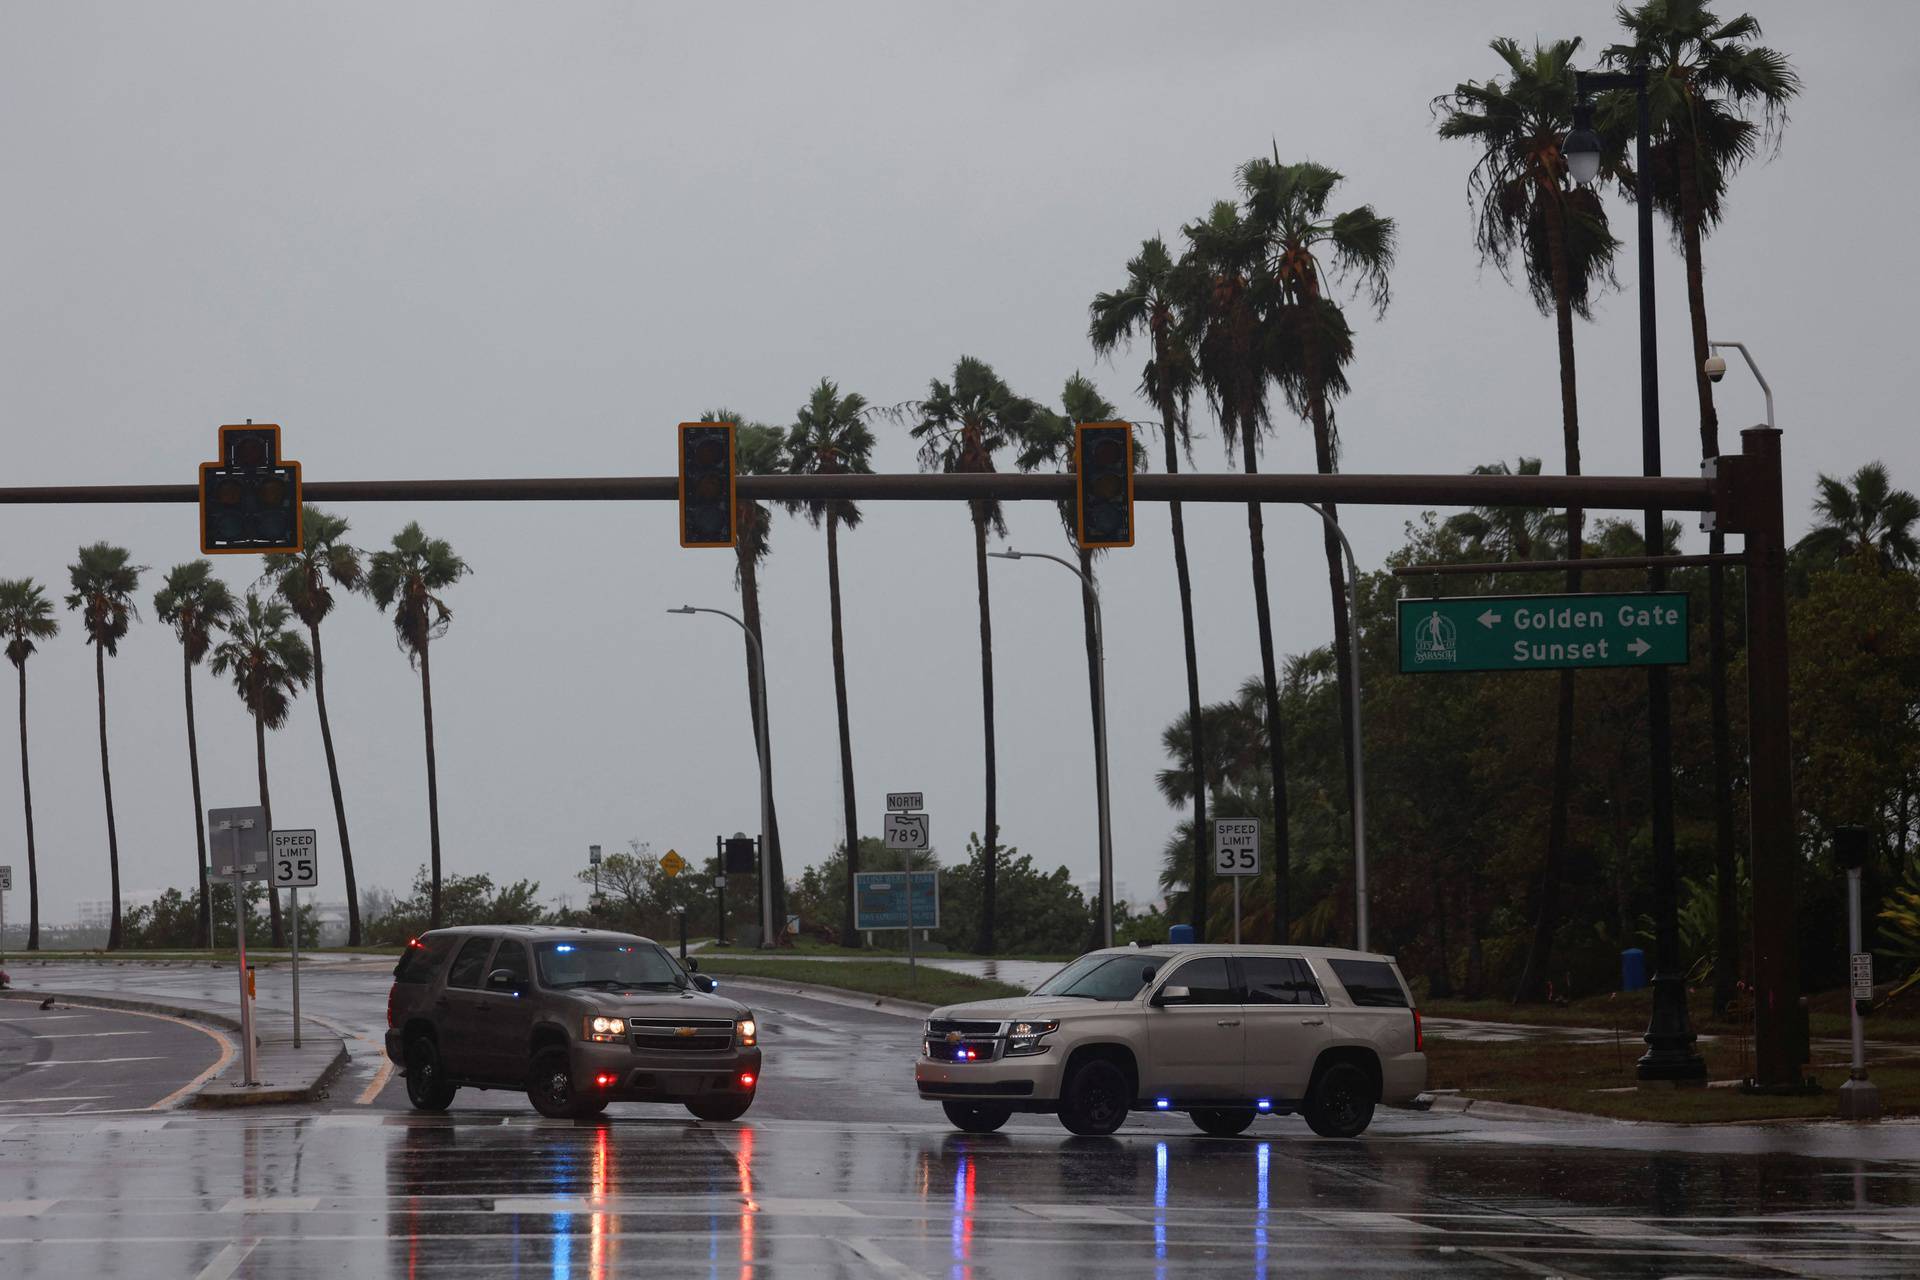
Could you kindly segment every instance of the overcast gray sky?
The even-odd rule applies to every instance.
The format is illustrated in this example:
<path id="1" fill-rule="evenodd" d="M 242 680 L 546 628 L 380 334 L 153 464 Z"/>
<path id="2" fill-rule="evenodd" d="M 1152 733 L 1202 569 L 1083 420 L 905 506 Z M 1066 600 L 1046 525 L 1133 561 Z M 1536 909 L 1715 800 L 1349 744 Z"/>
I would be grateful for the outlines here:
<path id="1" fill-rule="evenodd" d="M 963 352 L 987 358 L 1020 392 L 1052 400 L 1075 369 L 1136 415 L 1138 354 L 1097 363 L 1085 343 L 1086 305 L 1151 233 L 1168 235 L 1231 190 L 1235 164 L 1271 148 L 1344 171 L 1343 204 L 1371 203 L 1398 221 L 1401 250 L 1385 319 L 1354 309 L 1358 355 L 1340 420 L 1347 471 L 1453 471 L 1525 453 L 1559 464 L 1553 325 L 1474 254 L 1464 188 L 1470 150 L 1435 138 L 1427 103 L 1459 80 L 1497 74 L 1489 37 L 1614 39 L 1609 3 L 856 5 L 13 3 L 0 4 L 0 327 L 1 483 L 190 482 L 222 422 L 277 421 L 308 479 L 671 473 L 674 424 L 716 404 L 784 424 L 823 374 L 883 404 L 915 398 Z M 366 546 L 415 517 L 473 564 L 434 662 L 445 862 L 574 893 L 586 845 L 638 837 L 694 854 L 757 816 L 739 638 L 722 619 L 668 617 L 667 605 L 732 606 L 731 555 L 678 548 L 669 503 L 343 507 Z M 1813 477 L 1882 457 L 1906 486 L 1920 485 L 1909 295 L 1919 276 L 1903 138 L 1920 112 L 1913 6 L 1755 3 L 1769 43 L 1790 53 L 1806 84 L 1778 159 L 1743 172 L 1706 254 L 1712 330 L 1751 343 L 1776 389 L 1796 532 Z M 951 858 L 981 821 L 980 713 L 970 530 L 962 507 L 876 506 L 842 545 L 855 758 L 863 823 L 877 833 L 884 788 L 925 790 L 936 842 Z M 145 564 L 144 615 L 107 672 L 124 885 L 131 891 L 191 882 L 194 852 L 177 644 L 147 606 L 166 567 L 197 555 L 194 510 L 184 507 L 0 508 L 0 576 L 32 575 L 62 593 L 75 546 L 109 538 Z M 1081 624 L 1070 580 L 1049 565 L 994 564 L 1002 837 L 1043 862 L 1092 876 L 1096 850 Z M 371 604 L 350 601 L 328 625 L 329 692 L 361 882 L 403 889 L 428 854 L 418 683 Z M 1154 504 L 1105 572 L 1118 878 L 1148 893 L 1174 815 L 1152 789 L 1162 726 L 1186 705 L 1166 511 Z M 842 835 L 821 535 L 779 516 L 763 580 L 777 793 L 790 867 L 807 864 Z M 28 668 L 44 913 L 53 922 L 107 888 L 90 651 L 63 610 L 64 631 Z M 1205 697 L 1222 698 L 1258 667 L 1242 507 L 1188 509 Z M 1578 328 L 1585 464 L 1592 473 L 1639 469 L 1636 307 L 1630 287 Z M 1267 515 L 1278 643 L 1291 653 L 1330 633 L 1317 520 L 1276 506 Z M 279 824 L 322 830 L 324 898 L 341 885 L 323 762 L 310 696 L 269 746 Z M 1659 273 L 1664 441 L 1670 472 L 1698 465 L 1681 266 L 1661 230 Z M 230 686 L 200 676 L 200 743 L 208 804 L 255 798 L 251 728 Z M 0 858 L 17 868 L 9 917 L 24 916 L 24 851 L 13 735 L 0 733 Z M 1376 508 L 1347 515 L 1363 563 L 1378 564 L 1413 512 Z M 1718 391 L 1725 437 L 1762 415 L 1758 390 L 1738 365 Z M 1059 551 L 1064 541 L 1051 506 L 1012 510 L 1012 545 Z M 1310 433 L 1282 421 L 1264 468 L 1311 470 Z M 880 424 L 877 470 L 914 469 L 904 427 Z M 1224 470 L 1218 431 L 1206 423 L 1199 462 Z M 258 566 L 237 556 L 218 567 L 239 588 Z M 1631 238 L 1631 208 L 1608 196 L 1618 230 Z"/>

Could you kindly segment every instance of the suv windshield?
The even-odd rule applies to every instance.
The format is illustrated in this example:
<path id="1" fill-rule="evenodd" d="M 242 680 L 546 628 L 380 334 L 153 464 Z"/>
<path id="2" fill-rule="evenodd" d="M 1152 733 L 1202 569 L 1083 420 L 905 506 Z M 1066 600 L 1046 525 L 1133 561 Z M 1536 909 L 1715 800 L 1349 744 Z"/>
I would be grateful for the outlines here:
<path id="1" fill-rule="evenodd" d="M 589 941 L 544 941 L 535 945 L 536 959 L 541 985 L 548 988 L 603 986 L 611 988 L 650 986 L 685 988 L 688 980 L 670 956 L 658 945 L 636 941 L 595 940 Z"/>
<path id="2" fill-rule="evenodd" d="M 1151 973 L 1160 966 L 1157 958 L 1150 956 L 1121 956 L 1096 954 L 1080 958 L 1031 992 L 1037 996 L 1058 996 L 1084 998 L 1102 1001 L 1126 1001 L 1137 995 Z"/>

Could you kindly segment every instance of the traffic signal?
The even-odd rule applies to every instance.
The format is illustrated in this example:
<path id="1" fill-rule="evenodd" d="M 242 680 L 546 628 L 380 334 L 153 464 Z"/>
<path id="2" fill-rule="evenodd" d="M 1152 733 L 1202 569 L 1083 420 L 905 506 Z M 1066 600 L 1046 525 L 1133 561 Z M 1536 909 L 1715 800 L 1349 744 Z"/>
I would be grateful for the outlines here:
<path id="1" fill-rule="evenodd" d="M 1133 501 L 1133 436 L 1130 422 L 1077 424 L 1076 429 L 1075 470 L 1078 543 L 1084 549 L 1133 546 L 1134 540 Z"/>
<path id="2" fill-rule="evenodd" d="M 203 554 L 297 552 L 303 549 L 301 464 L 280 459 L 280 427 L 268 423 L 219 427 L 219 461 L 199 464 L 199 504 Z"/>
<path id="3" fill-rule="evenodd" d="M 680 481 L 679 485 L 680 541 L 683 547 L 733 547 L 736 541 L 734 424 L 723 422 L 679 423 Z"/>

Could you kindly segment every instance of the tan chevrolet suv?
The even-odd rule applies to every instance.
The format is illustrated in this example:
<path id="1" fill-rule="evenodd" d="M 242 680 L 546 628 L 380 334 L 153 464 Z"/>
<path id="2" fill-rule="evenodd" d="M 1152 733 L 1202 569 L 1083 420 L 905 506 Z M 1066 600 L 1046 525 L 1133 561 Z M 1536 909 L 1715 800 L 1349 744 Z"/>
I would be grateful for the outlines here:
<path id="1" fill-rule="evenodd" d="M 1250 946 L 1184 945 L 1107 949 L 1083 955 L 1026 996 L 938 1008 L 927 1021 L 915 1077 L 921 1097 L 941 1102 L 950 1121 L 967 1132 L 993 1132 L 1015 1111 L 1053 1113 L 1075 1134 L 1105 1135 L 1118 1129 L 1130 1110 L 1185 1111 L 1205 1133 L 1226 1137 L 1242 1132 L 1259 1116 L 1299 1112 L 1320 1136 L 1353 1137 L 1368 1128 L 1376 1103 L 1407 1103 L 1425 1088 L 1426 1068 L 1419 1014 L 1392 957 L 1334 949 Z"/>
<path id="2" fill-rule="evenodd" d="M 734 1121 L 751 1106 L 762 1066 L 752 1010 L 714 993 L 714 979 L 682 967 L 667 950 L 651 940 L 623 933 L 541 926 L 485 926 L 434 930 L 410 941 L 395 970 L 388 1008 L 387 1055 L 402 1067 L 411 1105 L 425 1111 L 445 1111 L 460 1087 L 524 1091 L 540 1114 L 556 1118 L 589 1118 L 614 1101 L 681 1102 L 699 1119 Z"/>

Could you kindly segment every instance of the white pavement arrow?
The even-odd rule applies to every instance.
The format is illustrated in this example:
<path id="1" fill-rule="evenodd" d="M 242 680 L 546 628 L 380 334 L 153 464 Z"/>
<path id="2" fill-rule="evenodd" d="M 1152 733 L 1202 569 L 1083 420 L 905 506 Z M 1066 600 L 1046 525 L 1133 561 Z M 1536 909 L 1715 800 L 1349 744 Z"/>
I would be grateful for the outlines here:
<path id="1" fill-rule="evenodd" d="M 1485 627 L 1489 629 L 1502 620 L 1501 616 L 1490 609 L 1479 616 L 1478 621 Z"/>
<path id="2" fill-rule="evenodd" d="M 1653 647 L 1642 638 L 1636 637 L 1626 648 L 1637 657 L 1642 657 Z"/>

